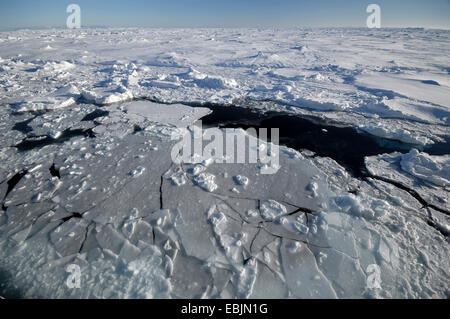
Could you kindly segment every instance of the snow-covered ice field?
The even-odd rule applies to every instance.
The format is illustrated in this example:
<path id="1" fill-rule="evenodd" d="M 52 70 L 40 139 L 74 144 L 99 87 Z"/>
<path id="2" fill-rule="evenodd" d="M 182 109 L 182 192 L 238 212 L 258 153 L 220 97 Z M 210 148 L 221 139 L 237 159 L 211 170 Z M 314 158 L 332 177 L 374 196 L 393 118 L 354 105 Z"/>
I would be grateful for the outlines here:
<path id="1" fill-rule="evenodd" d="M 98 29 L 70 30 L 28 30 L 0 33 L 0 199 L 0 297 L 88 298 L 450 298 L 449 234 L 450 230 L 450 31 L 414 29 L 130 29 Z M 384 145 L 396 144 L 396 151 L 366 156 L 364 174 L 355 177 L 339 160 L 314 154 L 311 150 L 295 150 L 282 145 L 279 149 L 279 170 L 274 174 L 260 174 L 261 163 L 219 164 L 206 157 L 197 159 L 197 163 L 173 163 L 170 152 L 184 133 L 214 111 L 213 105 L 237 106 L 260 112 L 281 112 L 343 127 L 351 127 Z M 80 288 L 68 288 L 69 265 L 80 266 Z"/>

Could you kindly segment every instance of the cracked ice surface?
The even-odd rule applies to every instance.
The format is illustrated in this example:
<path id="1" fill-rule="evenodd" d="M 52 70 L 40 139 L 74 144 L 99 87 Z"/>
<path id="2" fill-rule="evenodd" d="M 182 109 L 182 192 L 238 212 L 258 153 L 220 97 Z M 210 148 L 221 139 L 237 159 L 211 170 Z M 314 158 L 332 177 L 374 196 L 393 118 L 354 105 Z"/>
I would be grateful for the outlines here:
<path id="1" fill-rule="evenodd" d="M 280 147 L 280 168 L 273 176 L 260 173 L 261 164 L 219 164 L 206 157 L 193 164 L 175 164 L 171 158 L 172 147 L 197 120 L 209 113 L 209 109 L 131 99 L 139 97 L 170 102 L 229 102 L 238 97 L 275 100 L 292 105 L 286 110 L 300 114 L 311 114 L 309 109 L 334 111 L 321 114 L 324 118 L 355 126 L 372 133 L 420 145 L 441 141 L 446 134 L 449 108 L 442 97 L 448 90 L 448 74 L 444 72 L 445 61 L 438 54 L 427 55 L 429 37 L 448 37 L 448 33 L 436 34 L 432 31 L 384 31 L 368 37 L 360 30 L 283 31 L 225 30 L 121 30 L 42 31 L 41 41 L 34 40 L 37 30 L 0 34 L 1 95 L 0 128 L 2 139 L 0 175 L 0 295 L 7 297 L 106 298 L 294 298 L 449 297 L 448 234 L 449 156 L 430 156 L 423 150 L 366 157 L 369 177 L 357 180 L 332 159 Z M 81 289 L 68 289 L 66 266 L 76 263 L 81 269 Z M 379 41 L 391 37 L 404 42 L 405 49 L 391 41 L 389 58 L 374 49 L 373 37 Z M 381 290 L 367 287 L 370 264 L 380 266 Z M 431 79 L 440 85 L 420 96 L 410 94 L 412 82 L 426 92 Z M 281 110 L 281 105 L 262 101 L 255 108 Z M 361 55 L 335 53 L 336 40 L 345 53 L 356 49 Z M 384 73 L 370 83 L 366 74 Z"/>
<path id="2" fill-rule="evenodd" d="M 442 296 L 446 294 L 448 276 L 439 261 L 445 260 L 448 253 L 447 244 L 440 234 L 423 225 L 420 206 L 415 208 L 415 215 L 408 211 L 415 201 L 403 194 L 406 209 L 380 191 L 343 173 L 332 182 L 320 168 L 320 159 L 308 158 L 297 152 L 286 148 L 280 148 L 280 169 L 275 175 L 261 175 L 257 164 L 209 164 L 198 170 L 199 164 L 173 164 L 170 158 L 170 148 L 175 142 L 160 130 L 164 123 L 139 122 L 145 129 L 139 133 L 122 136 L 100 135 L 95 138 L 80 137 L 57 147 L 53 145 L 24 154 L 15 153 L 4 162 L 14 168 L 17 157 L 32 157 L 35 166 L 24 165 L 28 170 L 5 199 L 6 212 L 1 215 L 2 271 L 15 278 L 4 281 L 2 291 L 11 291 L 15 286 L 21 296 L 150 298 L 155 297 L 236 297 L 245 298 L 374 297 L 399 297 Z M 366 288 L 367 268 L 371 263 L 380 265 L 384 289 L 376 292 Z M 65 285 L 66 276 L 65 266 L 75 263 L 81 267 L 82 289 L 70 290 Z M 238 195 L 231 190 L 237 185 L 235 177 L 244 172 L 249 183 L 241 186 Z M 350 187 L 369 188 L 357 195 L 347 193 L 344 183 Z M 50 175 L 49 157 L 59 171 L 60 178 Z M 182 175 L 186 183 L 173 183 L 172 175 Z M 207 188 L 201 182 L 213 179 L 215 187 Z M 343 170 L 335 162 L 329 162 L 328 169 Z M 130 119 L 125 118 L 120 126 L 128 126 Z M 420 279 L 427 278 L 428 284 L 424 286 Z M 169 130 L 177 130 L 172 126 L 165 126 Z M 4 172 L 6 180 L 12 175 Z"/>

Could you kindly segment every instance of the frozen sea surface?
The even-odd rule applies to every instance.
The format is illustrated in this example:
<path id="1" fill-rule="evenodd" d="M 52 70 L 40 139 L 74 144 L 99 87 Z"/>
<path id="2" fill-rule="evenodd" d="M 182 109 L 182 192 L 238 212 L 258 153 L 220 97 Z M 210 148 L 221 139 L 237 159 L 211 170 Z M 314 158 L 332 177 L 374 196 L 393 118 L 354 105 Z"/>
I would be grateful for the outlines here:
<path id="1" fill-rule="evenodd" d="M 377 30 L 355 29 L 281 30 L 261 29 L 84 29 L 80 30 L 29 30 L 0 33 L 0 199 L 0 297 L 108 298 L 448 298 L 450 294 L 449 236 L 450 228 L 449 69 L 450 31 L 410 29 Z M 174 164 L 171 157 L 174 144 L 201 119 L 221 129 L 254 126 L 278 126 L 286 135 L 279 149 L 279 169 L 274 175 L 261 174 L 261 164 L 218 164 L 208 157 L 198 158 L 195 163 Z M 70 289 L 67 284 L 73 264 L 80 267 L 80 289 Z M 239 128 L 236 134 L 255 139 Z"/>

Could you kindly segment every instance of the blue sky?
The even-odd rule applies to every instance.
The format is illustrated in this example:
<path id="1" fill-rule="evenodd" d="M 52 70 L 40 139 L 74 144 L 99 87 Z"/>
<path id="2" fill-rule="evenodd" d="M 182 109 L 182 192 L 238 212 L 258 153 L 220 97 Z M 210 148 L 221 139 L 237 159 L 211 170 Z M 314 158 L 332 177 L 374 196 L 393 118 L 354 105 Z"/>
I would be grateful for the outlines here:
<path id="1" fill-rule="evenodd" d="M 70 1 L 54 0 L 0 0 L 0 29 L 29 28 L 55 26 L 65 26 L 67 16 L 66 9 L 68 4 L 75 3 L 81 6 L 82 26 L 127 26 L 150 27 L 288 27 L 296 26 L 305 27 L 349 26 L 354 27 L 364 27 L 367 16 L 365 10 L 368 4 L 377 2 L 382 8 L 382 27 L 418 27 L 450 29 L 450 0 L 373 0 L 369 1 L 353 0 L 223 0 L 120 0 L 74 0 Z"/>

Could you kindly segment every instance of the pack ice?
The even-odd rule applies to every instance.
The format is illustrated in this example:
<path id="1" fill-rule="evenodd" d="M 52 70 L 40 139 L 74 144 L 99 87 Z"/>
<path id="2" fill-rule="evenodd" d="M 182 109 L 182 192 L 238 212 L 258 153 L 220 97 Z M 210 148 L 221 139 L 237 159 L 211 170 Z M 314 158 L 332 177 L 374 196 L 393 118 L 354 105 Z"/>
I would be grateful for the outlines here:
<path id="1" fill-rule="evenodd" d="M 449 234 L 450 152 L 449 148 L 449 69 L 450 31 L 409 29 L 376 30 L 354 29 L 258 29 L 135 29 L 26 30 L 0 33 L 0 197 L 0 297 L 51 298 L 446 298 L 450 297 Z M 313 115 L 327 121 L 351 127 L 407 147 L 407 151 L 365 157 L 366 177 L 356 179 L 332 158 L 316 156 L 309 150 L 294 150 L 281 145 L 278 171 L 273 175 L 260 173 L 261 163 L 221 164 L 204 157 L 192 163 L 173 163 L 171 156 L 172 146 L 201 119 L 211 113 L 207 103 L 232 104 L 261 111 L 287 112 L 296 116 Z M 444 143 L 444 155 L 429 155 L 426 149 L 437 143 Z M 69 284 L 74 275 L 72 264 L 79 267 L 80 288 L 75 289 Z"/>

